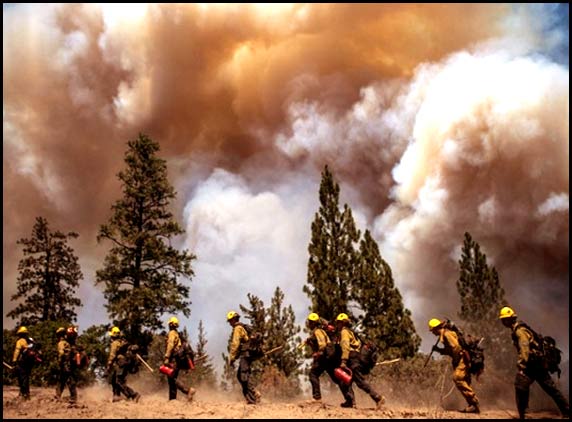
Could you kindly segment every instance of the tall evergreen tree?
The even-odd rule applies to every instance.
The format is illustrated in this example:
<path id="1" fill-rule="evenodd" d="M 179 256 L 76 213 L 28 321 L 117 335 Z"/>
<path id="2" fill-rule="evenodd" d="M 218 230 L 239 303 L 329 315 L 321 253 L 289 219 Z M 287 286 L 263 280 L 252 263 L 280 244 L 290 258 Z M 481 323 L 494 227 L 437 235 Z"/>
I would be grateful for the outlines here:
<path id="1" fill-rule="evenodd" d="M 267 356 L 267 365 L 274 365 L 288 377 L 291 375 L 296 375 L 302 359 L 302 352 L 296 348 L 301 341 L 299 334 L 301 330 L 300 326 L 295 324 L 295 317 L 293 309 L 291 305 L 284 307 L 284 294 L 279 287 L 277 287 L 272 298 L 270 306 L 267 311 L 267 319 L 266 330 L 267 336 L 266 349 L 269 350 L 282 345 L 284 347 L 280 350 Z"/>
<path id="2" fill-rule="evenodd" d="M 340 188 L 326 165 L 322 175 L 319 192 L 320 206 L 311 225 L 311 241 L 308 249 L 309 253 L 307 283 L 302 290 L 308 295 L 312 303 L 310 310 L 325 318 L 332 319 L 342 312 L 347 313 L 353 320 L 353 314 L 348 305 L 351 289 L 355 276 L 354 268 L 357 263 L 357 256 L 354 245 L 359 241 L 360 233 L 356 228 L 351 210 L 346 203 L 341 212 L 339 208 L 339 196 Z"/>
<path id="3" fill-rule="evenodd" d="M 213 365 L 212 365 L 210 356 L 207 355 L 206 346 L 208 342 L 202 320 L 200 319 L 198 327 L 198 340 L 195 354 L 196 358 L 204 356 L 207 357 L 195 363 L 195 369 L 191 374 L 193 383 L 200 384 L 205 384 L 214 387 L 216 382 L 216 377 Z"/>
<path id="4" fill-rule="evenodd" d="M 38 322 L 62 320 L 62 321 L 75 322 L 77 317 L 75 308 L 81 306 L 81 300 L 73 295 L 83 276 L 73 249 L 67 244 L 68 240 L 77 238 L 79 234 L 72 232 L 65 234 L 59 231 L 50 231 L 47 220 L 42 217 L 37 217 L 32 232 L 32 237 L 20 239 L 16 244 L 23 245 L 23 256 L 18 265 L 17 291 L 10 300 L 25 300 L 6 315 L 14 319 L 20 318 L 19 324 L 32 325 Z"/>
<path id="5" fill-rule="evenodd" d="M 190 281 L 194 273 L 190 262 L 197 257 L 187 250 L 179 251 L 171 245 L 171 238 L 184 233 L 167 207 L 177 194 L 167 180 L 166 161 L 156 156 L 159 149 L 159 144 L 141 133 L 137 139 L 129 141 L 125 157 L 126 168 L 118 173 L 118 177 L 122 183 L 123 197 L 112 206 L 113 214 L 107 224 L 101 225 L 97 240 L 106 239 L 112 241 L 112 247 L 105 259 L 104 267 L 96 272 L 96 284 L 104 283 L 104 296 L 107 300 L 106 309 L 111 317 L 117 319 L 130 340 L 139 339 L 144 328 L 152 330 L 163 327 L 160 315 L 181 312 L 186 316 L 190 316 L 189 286 L 177 279 L 182 276 Z"/>
<path id="6" fill-rule="evenodd" d="M 266 312 L 263 301 L 255 295 L 247 293 L 247 297 L 249 302 L 249 308 L 241 304 L 239 307 L 242 313 L 241 315 L 240 322 L 250 325 L 254 331 L 258 332 L 262 334 L 265 341 L 267 337 L 265 324 Z"/>
<path id="7" fill-rule="evenodd" d="M 498 316 L 499 310 L 508 304 L 504 298 L 504 290 L 501 286 L 498 273 L 495 267 L 488 267 L 486 254 L 482 252 L 479 244 L 473 240 L 470 234 L 465 232 L 461 258 L 458 262 L 460 269 L 459 278 L 456 283 L 460 298 L 461 308 L 458 315 L 465 324 L 466 331 L 474 335 L 485 338 L 484 345 L 492 362 L 496 362 L 498 367 L 511 367 L 509 362 L 513 357 L 513 347 L 504 327 L 499 323 Z"/>
<path id="8" fill-rule="evenodd" d="M 352 297 L 363 312 L 358 318 L 361 331 L 367 338 L 373 341 L 378 345 L 381 358 L 386 359 L 396 357 L 413 357 L 420 346 L 421 340 L 415 330 L 410 311 L 404 307 L 401 295 L 393 280 L 391 268 L 381 256 L 378 245 L 367 229 L 360 243 L 360 257 L 356 280 L 352 290 Z"/>

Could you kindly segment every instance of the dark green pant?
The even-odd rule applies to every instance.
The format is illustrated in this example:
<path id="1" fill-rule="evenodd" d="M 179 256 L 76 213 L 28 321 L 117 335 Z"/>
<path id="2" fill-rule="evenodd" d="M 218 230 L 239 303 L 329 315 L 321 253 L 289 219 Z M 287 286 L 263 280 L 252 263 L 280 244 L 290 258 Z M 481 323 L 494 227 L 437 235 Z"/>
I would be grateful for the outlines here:
<path id="1" fill-rule="evenodd" d="M 167 378 L 169 387 L 169 400 L 174 400 L 177 396 L 177 390 L 181 391 L 185 394 L 189 394 L 189 388 L 185 386 L 177 379 L 179 375 L 179 368 L 176 362 L 172 362 L 171 365 L 174 370 L 172 376 Z"/>
<path id="2" fill-rule="evenodd" d="M 56 394 L 57 398 L 60 398 L 67 384 L 69 388 L 70 394 L 70 401 L 74 404 L 77 400 L 77 378 L 78 376 L 77 371 L 71 370 L 60 370 L 58 381 L 56 387 Z"/>
<path id="3" fill-rule="evenodd" d="M 242 392 L 248 404 L 255 404 L 257 401 L 256 394 L 251 378 L 251 366 L 252 362 L 249 358 L 245 357 L 240 357 L 238 370 L 237 373 L 237 378 L 242 388 Z"/>
<path id="4" fill-rule="evenodd" d="M 567 400 L 557 387 L 547 370 L 537 365 L 533 365 L 525 369 L 523 373 L 517 373 L 515 380 L 515 392 L 517 409 L 521 418 L 525 418 L 525 413 L 528 407 L 530 386 L 535 380 L 540 386 L 555 402 L 563 416 L 569 417 L 570 413 L 569 404 Z"/>
<path id="5" fill-rule="evenodd" d="M 121 366 L 117 364 L 114 364 L 110 379 L 114 396 L 119 397 L 122 393 L 129 399 L 134 398 L 137 393 L 127 385 L 126 379 L 129 372 L 127 366 Z"/>
<path id="6" fill-rule="evenodd" d="M 20 391 L 20 395 L 25 399 L 30 399 L 30 389 L 29 384 L 31 372 L 32 369 L 30 365 L 26 365 L 21 362 L 17 364 L 16 369 Z"/>

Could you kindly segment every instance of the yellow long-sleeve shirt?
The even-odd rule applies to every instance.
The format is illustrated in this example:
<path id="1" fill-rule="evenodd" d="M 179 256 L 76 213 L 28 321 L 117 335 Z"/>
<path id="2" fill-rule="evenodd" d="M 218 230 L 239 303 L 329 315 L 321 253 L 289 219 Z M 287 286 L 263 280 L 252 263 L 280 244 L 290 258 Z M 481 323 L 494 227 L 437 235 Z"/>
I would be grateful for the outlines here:
<path id="1" fill-rule="evenodd" d="M 114 363 L 116 359 L 120 356 L 119 351 L 122 346 L 126 343 L 126 339 L 118 338 L 113 340 L 110 346 L 110 351 L 108 360 L 107 365 L 109 366 Z"/>
<path id="2" fill-rule="evenodd" d="M 230 343 L 230 348 L 229 357 L 231 361 L 234 361 L 239 355 L 242 350 L 242 345 L 248 342 L 249 338 L 248 334 L 245 328 L 240 324 L 236 324 L 233 328 Z"/>
<path id="3" fill-rule="evenodd" d="M 534 342 L 534 337 L 531 331 L 524 326 L 517 322 L 512 326 L 512 338 L 518 353 L 517 366 L 519 370 L 524 370 L 528 364 L 531 352 L 531 346 Z"/>
<path id="4" fill-rule="evenodd" d="M 442 354 L 456 358 L 460 355 L 463 350 L 459 342 L 457 334 L 453 331 L 445 328 L 440 336 L 440 342 L 444 345 L 444 349 L 442 352 Z"/>
<path id="5" fill-rule="evenodd" d="M 71 347 L 69 343 L 69 342 L 64 339 L 62 339 L 58 342 L 57 346 L 58 356 L 58 360 L 60 364 L 61 365 L 65 363 L 65 359 L 69 361 L 71 351 Z"/>
<path id="6" fill-rule="evenodd" d="M 339 343 L 341 348 L 342 353 L 341 356 L 342 362 L 346 361 L 349 357 L 350 352 L 353 351 L 359 352 L 361 346 L 361 342 L 356 338 L 354 333 L 347 327 L 343 327 L 340 334 L 340 339 Z"/>
<path id="7" fill-rule="evenodd" d="M 18 339 L 16 343 L 12 361 L 13 363 L 17 363 L 20 358 L 23 351 L 25 349 L 28 347 L 28 343 L 27 339 L 22 337 Z"/>
<path id="8" fill-rule="evenodd" d="M 167 345 L 166 346 L 165 359 L 173 359 L 173 353 L 177 351 L 181 347 L 182 343 L 179 334 L 175 329 L 171 329 L 169 333 L 166 341 Z"/>
<path id="9" fill-rule="evenodd" d="M 313 336 L 315 340 L 315 341 L 311 342 L 312 350 L 314 352 L 320 352 L 324 350 L 326 346 L 330 343 L 330 340 L 326 332 L 322 329 L 318 327 L 313 330 Z"/>

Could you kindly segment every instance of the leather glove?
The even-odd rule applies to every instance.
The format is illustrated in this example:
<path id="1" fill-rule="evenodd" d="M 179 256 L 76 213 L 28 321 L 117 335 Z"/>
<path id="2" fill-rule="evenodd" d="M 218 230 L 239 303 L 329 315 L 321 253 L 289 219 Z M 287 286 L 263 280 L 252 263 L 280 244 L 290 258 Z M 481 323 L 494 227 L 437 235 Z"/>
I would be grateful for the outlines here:
<path id="1" fill-rule="evenodd" d="M 229 366 L 233 367 L 234 365 L 235 360 L 230 358 L 229 356 L 228 361 Z"/>
<path id="2" fill-rule="evenodd" d="M 169 358 L 165 358 L 163 364 L 164 362 L 164 365 L 168 366 L 170 362 L 169 363 Z"/>
<path id="3" fill-rule="evenodd" d="M 347 366 L 347 362 L 344 360 L 343 360 L 340 365 L 340 368 L 345 369 L 349 368 Z"/>

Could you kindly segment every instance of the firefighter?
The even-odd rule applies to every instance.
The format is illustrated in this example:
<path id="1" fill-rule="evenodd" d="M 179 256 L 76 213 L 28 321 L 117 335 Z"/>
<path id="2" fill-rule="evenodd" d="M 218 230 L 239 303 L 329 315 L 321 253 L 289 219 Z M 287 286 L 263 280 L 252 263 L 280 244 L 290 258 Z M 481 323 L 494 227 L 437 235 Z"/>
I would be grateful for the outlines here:
<path id="1" fill-rule="evenodd" d="M 26 352 L 32 344 L 29 338 L 29 332 L 25 326 L 21 326 L 17 331 L 18 340 L 16 342 L 12 361 L 18 378 L 18 382 L 20 391 L 19 396 L 24 400 L 30 400 L 30 389 L 29 384 L 31 372 L 34 363 L 26 357 Z"/>
<path id="2" fill-rule="evenodd" d="M 539 349 L 533 333 L 525 323 L 517 320 L 517 315 L 513 309 L 507 306 L 500 310 L 499 318 L 504 326 L 511 329 L 512 340 L 518 354 L 517 363 L 517 372 L 514 383 L 515 387 L 515 395 L 517 408 L 520 418 L 524 419 L 528 405 L 530 385 L 535 381 L 539 384 L 542 389 L 552 398 L 565 418 L 570 418 L 569 402 L 556 386 L 544 364 L 543 356 L 537 352 Z"/>
<path id="3" fill-rule="evenodd" d="M 175 317 L 171 317 L 168 322 L 169 330 L 167 339 L 166 350 L 164 358 L 164 364 L 173 368 L 173 373 L 168 377 L 169 393 L 169 400 L 174 400 L 177 396 L 177 389 L 186 394 L 189 401 L 191 402 L 196 391 L 194 388 L 184 386 L 181 382 L 177 380 L 180 369 L 176 358 L 176 354 L 182 347 L 182 343 L 177 329 L 179 325 L 179 320 Z"/>
<path id="4" fill-rule="evenodd" d="M 110 377 L 110 382 L 112 386 L 113 396 L 112 402 L 116 402 L 121 400 L 121 392 L 130 400 L 137 402 L 141 399 L 141 395 L 128 386 L 126 380 L 129 370 L 129 365 L 132 364 L 126 355 L 129 348 L 129 343 L 123 337 L 119 328 L 115 326 L 109 332 L 112 341 L 110 346 L 110 350 L 106 370 Z"/>
<path id="5" fill-rule="evenodd" d="M 247 404 L 257 404 L 260 400 L 261 394 L 254 388 L 251 377 L 251 368 L 253 359 L 249 354 L 249 350 L 248 346 L 249 338 L 247 331 L 243 325 L 239 321 L 240 315 L 234 311 L 227 312 L 227 322 L 232 326 L 232 332 L 230 340 L 230 350 L 228 364 L 232 367 L 237 359 L 239 359 L 239 366 L 237 372 L 237 378 L 242 388 L 242 393 L 246 400 Z"/>
<path id="6" fill-rule="evenodd" d="M 345 399 L 341 406 L 350 408 L 355 407 L 355 395 L 352 386 L 354 382 L 360 389 L 369 394 L 376 404 L 376 409 L 380 409 L 384 402 L 384 398 L 372 388 L 366 380 L 362 370 L 360 356 L 361 343 L 352 330 L 349 328 L 350 322 L 348 315 L 344 313 L 340 313 L 336 318 L 336 326 L 339 333 L 339 344 L 341 348 L 341 361 L 340 368 L 344 370 L 350 369 L 352 374 L 352 378 L 349 386 L 345 386 L 343 382 L 339 384 Z"/>
<path id="7" fill-rule="evenodd" d="M 58 340 L 57 346 L 59 375 L 56 387 L 55 399 L 60 400 L 64 389 L 67 385 L 70 392 L 70 407 L 75 407 L 77 402 L 77 387 L 78 367 L 75 361 L 75 354 L 72 350 L 72 346 L 75 346 L 75 340 L 77 336 L 77 331 L 74 326 L 67 329 L 61 327 L 56 330 L 56 336 Z"/>
<path id="8" fill-rule="evenodd" d="M 453 375 L 453 380 L 457 388 L 461 393 L 469 405 L 459 412 L 466 413 L 480 413 L 479 405 L 479 401 L 474 391 L 471 386 L 471 376 L 469 370 L 470 363 L 468 351 L 463 350 L 460 344 L 456 333 L 445 326 L 445 321 L 434 318 L 428 322 L 430 332 L 439 337 L 439 342 L 443 343 L 442 349 L 435 345 L 433 346 L 433 350 L 440 354 L 452 357 Z"/>
<path id="9" fill-rule="evenodd" d="M 337 365 L 335 361 L 335 350 L 334 346 L 325 330 L 321 326 L 321 319 L 317 313 L 310 313 L 307 318 L 306 323 L 307 328 L 311 331 L 311 335 L 302 345 L 307 345 L 311 348 L 313 361 L 310 370 L 309 378 L 312 389 L 312 401 L 308 402 L 310 404 L 321 404 L 321 396 L 320 381 L 319 377 L 325 372 L 327 372 L 333 383 L 339 386 L 339 382 L 334 375 L 334 370 Z"/>

